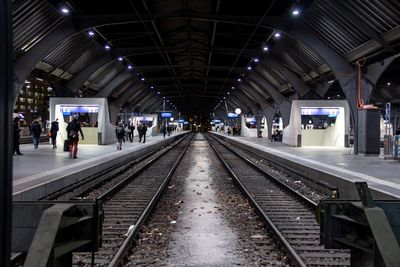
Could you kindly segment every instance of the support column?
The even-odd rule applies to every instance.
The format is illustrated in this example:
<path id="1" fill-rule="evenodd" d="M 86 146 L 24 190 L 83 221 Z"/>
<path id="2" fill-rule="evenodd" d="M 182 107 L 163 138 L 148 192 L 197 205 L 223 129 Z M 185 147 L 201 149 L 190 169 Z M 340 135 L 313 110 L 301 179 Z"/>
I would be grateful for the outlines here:
<path id="1" fill-rule="evenodd" d="M 12 118 L 14 101 L 14 96 L 12 64 L 13 46 L 12 32 L 11 0 L 4 0 L 0 2 L 0 92 L 0 144 L 2 148 L 0 151 L 0 266 L 6 267 L 10 267 L 11 227 L 11 222 L 12 212 L 11 207 L 12 201 L 11 197 L 12 191 L 12 169 L 13 133 L 13 122 Z"/>

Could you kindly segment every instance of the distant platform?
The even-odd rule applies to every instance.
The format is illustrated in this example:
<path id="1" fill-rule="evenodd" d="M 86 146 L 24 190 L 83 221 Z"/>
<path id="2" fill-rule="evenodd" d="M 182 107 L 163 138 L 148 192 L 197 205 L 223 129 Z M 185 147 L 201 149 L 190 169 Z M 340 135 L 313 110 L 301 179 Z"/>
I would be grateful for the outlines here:
<path id="1" fill-rule="evenodd" d="M 234 136 L 229 136 L 221 133 L 211 132 L 266 152 L 278 157 L 286 159 L 325 173 L 345 180 L 351 182 L 367 182 L 370 188 L 389 196 L 397 198 L 400 198 L 400 161 L 389 160 L 385 160 L 376 155 L 354 155 L 352 148 L 330 147 L 296 147 L 288 146 L 279 142 L 272 142 L 266 138 L 261 138 Z"/>

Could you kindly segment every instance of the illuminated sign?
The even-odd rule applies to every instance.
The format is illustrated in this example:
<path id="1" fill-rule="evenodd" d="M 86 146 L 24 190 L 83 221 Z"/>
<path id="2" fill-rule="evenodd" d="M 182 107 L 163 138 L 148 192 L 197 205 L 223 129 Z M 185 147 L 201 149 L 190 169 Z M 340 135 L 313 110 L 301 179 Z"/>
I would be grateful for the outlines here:
<path id="1" fill-rule="evenodd" d="M 82 106 L 64 106 L 64 105 L 60 107 L 61 111 L 64 115 L 69 115 L 72 113 L 98 113 L 98 106 L 90 106 L 86 105 Z"/>
<path id="2" fill-rule="evenodd" d="M 213 122 L 216 123 L 220 123 L 222 121 L 218 119 L 214 119 Z"/>
<path id="3" fill-rule="evenodd" d="M 154 118 L 152 117 L 135 117 L 135 119 L 141 123 L 144 122 L 149 122 L 154 120 Z"/>
<path id="4" fill-rule="evenodd" d="M 227 115 L 228 118 L 238 118 L 239 116 L 239 115 L 235 113 L 229 112 Z"/>
<path id="5" fill-rule="evenodd" d="M 256 119 L 254 118 L 247 118 L 245 119 L 246 123 L 255 124 L 256 124 Z"/>
<path id="6" fill-rule="evenodd" d="M 173 116 L 172 113 L 173 112 L 161 112 L 161 118 L 171 118 Z"/>
<path id="7" fill-rule="evenodd" d="M 336 118 L 339 113 L 339 108 L 301 108 L 301 115 L 322 115 L 334 118 L 335 116 Z"/>

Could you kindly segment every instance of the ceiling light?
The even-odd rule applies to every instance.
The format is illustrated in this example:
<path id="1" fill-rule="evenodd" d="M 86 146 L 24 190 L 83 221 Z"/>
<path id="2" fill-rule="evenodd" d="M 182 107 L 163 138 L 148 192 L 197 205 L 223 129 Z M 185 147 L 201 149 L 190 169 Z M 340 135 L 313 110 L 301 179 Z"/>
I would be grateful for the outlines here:
<path id="1" fill-rule="evenodd" d="M 338 97 L 340 97 L 339 93 L 337 96 Z"/>
<path id="2" fill-rule="evenodd" d="M 226 99 L 226 97 L 223 97 L 223 99 Z"/>
<path id="3" fill-rule="evenodd" d="M 391 83 L 389 82 L 387 82 L 387 86 L 391 86 Z"/>
<path id="4" fill-rule="evenodd" d="M 330 84 L 332 83 L 335 82 L 335 80 L 331 80 L 326 83 Z"/>
<path id="5" fill-rule="evenodd" d="M 327 99 L 329 100 L 330 98 L 328 95 Z"/>
<path id="6" fill-rule="evenodd" d="M 94 36 L 95 35 L 94 31 L 89 31 L 88 34 L 90 36 Z"/>
<path id="7" fill-rule="evenodd" d="M 145 78 L 143 77 L 142 76 L 141 81 L 145 81 Z"/>
<path id="8" fill-rule="evenodd" d="M 260 59 L 256 58 L 255 57 L 254 62 L 258 63 L 256 62 L 259 62 L 259 60 Z"/>
<path id="9" fill-rule="evenodd" d="M 250 66 L 247 67 L 248 70 L 252 70 L 252 67 Z"/>
<path id="10" fill-rule="evenodd" d="M 154 86 L 150 86 L 151 89 L 154 89 Z"/>
<path id="11" fill-rule="evenodd" d="M 109 50 L 110 48 L 110 46 L 108 45 L 103 46 L 105 47 L 105 49 Z"/>
<path id="12" fill-rule="evenodd" d="M 160 95 L 160 91 L 158 91 L 157 94 Z"/>
<path id="13" fill-rule="evenodd" d="M 118 57 L 118 61 L 123 61 L 123 58 L 122 57 Z"/>
<path id="14" fill-rule="evenodd" d="M 45 81 L 41 78 L 36 77 L 35 79 L 42 82 L 43 81 Z"/>
<path id="15" fill-rule="evenodd" d="M 69 14 L 70 10 L 66 7 L 62 7 L 61 10 L 62 13 L 65 14 Z"/>
<path id="16" fill-rule="evenodd" d="M 300 14 L 300 10 L 299 9 L 295 9 L 292 11 L 292 15 L 294 16 L 298 16 Z"/>
<path id="17" fill-rule="evenodd" d="M 274 35 L 274 37 L 279 38 L 281 37 L 281 33 L 280 32 L 276 32 Z"/>
<path id="18" fill-rule="evenodd" d="M 229 93 L 231 92 L 227 92 L 227 95 L 231 94 Z"/>
<path id="19" fill-rule="evenodd" d="M 27 80 L 25 80 L 26 85 L 27 84 L 30 84 L 31 82 Z"/>
<path id="20" fill-rule="evenodd" d="M 233 85 L 231 88 L 232 90 L 236 88 L 234 87 Z"/>
<path id="21" fill-rule="evenodd" d="M 268 46 L 264 46 L 263 49 L 264 52 L 266 52 L 270 49 L 269 48 Z"/>
<path id="22" fill-rule="evenodd" d="M 237 81 L 240 82 L 241 82 L 241 78 L 238 78 Z"/>
<path id="23" fill-rule="evenodd" d="M 128 69 L 132 69 L 132 65 L 128 65 Z"/>

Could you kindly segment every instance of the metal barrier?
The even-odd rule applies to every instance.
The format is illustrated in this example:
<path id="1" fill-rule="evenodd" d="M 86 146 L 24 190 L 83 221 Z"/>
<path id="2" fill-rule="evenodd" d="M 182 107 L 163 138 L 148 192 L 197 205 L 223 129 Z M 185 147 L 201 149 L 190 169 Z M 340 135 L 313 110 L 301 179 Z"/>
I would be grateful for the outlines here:
<path id="1" fill-rule="evenodd" d="M 13 202 L 12 252 L 17 253 L 27 253 L 24 265 L 26 267 L 68 267 L 72 266 L 72 252 L 96 252 L 102 243 L 102 226 L 104 215 L 101 201 L 91 202 L 72 202 L 74 201 L 61 202 L 37 201 L 35 202 Z"/>
<path id="2" fill-rule="evenodd" d="M 325 248 L 334 249 L 351 249 L 351 266 L 376 267 L 396 267 L 400 266 L 400 245 L 399 247 L 400 233 L 400 201 L 373 201 L 371 194 L 366 183 L 355 183 L 362 202 L 356 200 L 352 201 L 348 200 L 333 199 L 321 200 L 317 213 L 317 219 L 320 225 L 320 239 Z"/>

